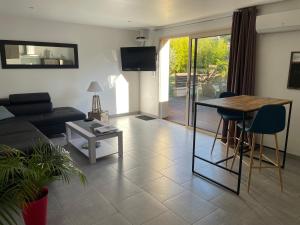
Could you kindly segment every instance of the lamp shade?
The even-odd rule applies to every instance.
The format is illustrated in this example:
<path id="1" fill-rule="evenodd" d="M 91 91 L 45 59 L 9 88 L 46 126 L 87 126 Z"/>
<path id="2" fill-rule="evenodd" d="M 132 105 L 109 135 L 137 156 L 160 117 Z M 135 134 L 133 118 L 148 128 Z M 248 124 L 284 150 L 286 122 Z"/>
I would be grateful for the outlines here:
<path id="1" fill-rule="evenodd" d="M 92 81 L 89 86 L 87 90 L 89 92 L 95 92 L 93 93 L 98 92 L 102 92 L 103 90 L 103 89 L 97 81 Z"/>

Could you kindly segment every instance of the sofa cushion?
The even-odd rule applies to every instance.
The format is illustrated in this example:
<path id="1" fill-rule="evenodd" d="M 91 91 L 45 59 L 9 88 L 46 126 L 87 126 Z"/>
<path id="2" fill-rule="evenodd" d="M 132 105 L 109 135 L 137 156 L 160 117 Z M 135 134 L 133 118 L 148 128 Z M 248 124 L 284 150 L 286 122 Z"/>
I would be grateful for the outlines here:
<path id="1" fill-rule="evenodd" d="M 9 146 L 20 150 L 26 153 L 30 154 L 32 147 L 35 143 L 41 142 L 45 142 L 49 143 L 49 140 L 36 128 L 30 123 L 26 121 L 23 121 L 19 119 L 10 119 L 3 121 L 0 122 L 0 144 L 8 145 Z M 2 131 L 4 130 L 5 132 Z"/>
<path id="2" fill-rule="evenodd" d="M 51 101 L 50 97 L 48 93 L 26 93 L 24 94 L 13 94 L 9 95 L 9 100 L 11 104 L 21 104 L 32 103 L 49 102 Z"/>
<path id="3" fill-rule="evenodd" d="M 17 133 L 20 133 L 29 131 L 36 130 L 36 128 L 30 122 L 22 120 L 18 118 L 10 118 L 12 119 L 8 119 L 0 121 L 0 136 Z"/>
<path id="4" fill-rule="evenodd" d="M 52 124 L 45 126 L 38 126 L 39 131 L 40 131 L 45 135 L 48 137 L 52 137 L 51 136 L 63 133 L 67 132 L 66 131 L 66 127 L 64 123 L 60 123 L 62 124 Z"/>
<path id="5" fill-rule="evenodd" d="M 49 140 L 40 132 L 36 130 L 32 131 L 30 131 L 19 133 L 11 134 L 0 136 L 0 143 L 17 149 L 22 151 L 28 154 L 30 154 L 34 145 L 38 143 L 43 142 L 49 143 Z"/>
<path id="6" fill-rule="evenodd" d="M 14 114 L 12 114 L 9 110 L 8 111 L 6 107 L 2 106 L 0 106 L 0 121 L 6 119 L 15 117 L 14 116 Z"/>
<path id="7" fill-rule="evenodd" d="M 0 106 L 8 106 L 10 103 L 8 98 L 0 98 Z"/>
<path id="8" fill-rule="evenodd" d="M 85 114 L 74 108 L 70 107 L 61 107 L 57 108 L 54 108 L 52 112 L 38 115 L 31 115 L 19 117 L 21 118 L 28 121 L 32 123 L 37 127 L 58 124 L 64 124 L 65 122 L 72 121 L 81 120 L 86 118 Z"/>
<path id="9" fill-rule="evenodd" d="M 17 116 L 28 115 L 40 114 L 44 113 L 48 113 L 52 112 L 53 109 L 52 104 L 51 102 L 42 102 L 38 103 L 24 104 L 19 104 L 7 106 L 7 109 Z"/>

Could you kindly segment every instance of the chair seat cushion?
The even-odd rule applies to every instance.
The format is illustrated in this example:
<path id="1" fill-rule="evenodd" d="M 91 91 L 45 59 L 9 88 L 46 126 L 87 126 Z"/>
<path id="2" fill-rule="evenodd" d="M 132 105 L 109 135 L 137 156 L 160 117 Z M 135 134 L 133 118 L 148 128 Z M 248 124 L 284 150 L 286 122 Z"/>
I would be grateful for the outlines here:
<path id="1" fill-rule="evenodd" d="M 54 108 L 53 112 L 43 114 L 35 115 L 22 116 L 22 119 L 30 121 L 32 123 L 38 127 L 41 126 L 45 126 L 49 125 L 65 123 L 65 122 L 79 120 L 85 119 L 85 114 L 74 108 L 70 107 L 62 107 L 58 108 Z"/>
<path id="2" fill-rule="evenodd" d="M 229 120 L 234 121 L 241 121 L 243 120 L 243 116 L 242 113 L 237 112 L 239 113 L 225 114 L 220 114 L 220 115 L 224 120 L 229 121 Z M 247 115 L 245 116 L 245 120 L 249 120 L 253 118 L 252 117 Z"/>

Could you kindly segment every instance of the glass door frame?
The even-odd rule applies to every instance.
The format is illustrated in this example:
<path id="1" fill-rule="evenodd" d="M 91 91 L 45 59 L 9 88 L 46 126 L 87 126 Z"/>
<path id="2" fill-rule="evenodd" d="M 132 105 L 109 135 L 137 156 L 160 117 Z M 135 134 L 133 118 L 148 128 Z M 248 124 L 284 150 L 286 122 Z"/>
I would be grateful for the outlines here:
<path id="1" fill-rule="evenodd" d="M 194 111 L 194 103 L 196 99 L 195 89 L 196 83 L 196 76 L 195 76 L 197 68 L 196 69 L 197 61 L 197 51 L 198 39 L 218 36 L 231 35 L 231 31 L 229 27 L 228 29 L 219 30 L 215 31 L 199 33 L 197 34 L 189 35 L 189 46 L 188 69 L 187 88 L 186 101 L 185 122 L 185 126 L 192 128 L 193 127 L 193 123 L 194 117 L 193 119 Z M 192 54 L 193 46 L 193 41 L 195 42 L 194 45 L 194 53 L 193 52 Z M 192 72 L 193 74 L 193 83 L 191 83 L 191 82 Z M 194 58 L 193 59 L 193 54 L 194 54 Z"/>

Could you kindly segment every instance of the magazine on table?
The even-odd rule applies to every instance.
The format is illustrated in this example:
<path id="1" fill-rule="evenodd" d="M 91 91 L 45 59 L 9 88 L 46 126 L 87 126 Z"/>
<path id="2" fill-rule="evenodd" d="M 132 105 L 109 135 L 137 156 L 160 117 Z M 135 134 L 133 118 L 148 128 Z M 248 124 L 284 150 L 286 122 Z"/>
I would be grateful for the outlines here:
<path id="1" fill-rule="evenodd" d="M 101 134 L 110 133 L 114 132 L 118 130 L 115 126 L 109 125 L 103 125 L 103 126 L 95 128 L 95 130 L 96 132 Z"/>

